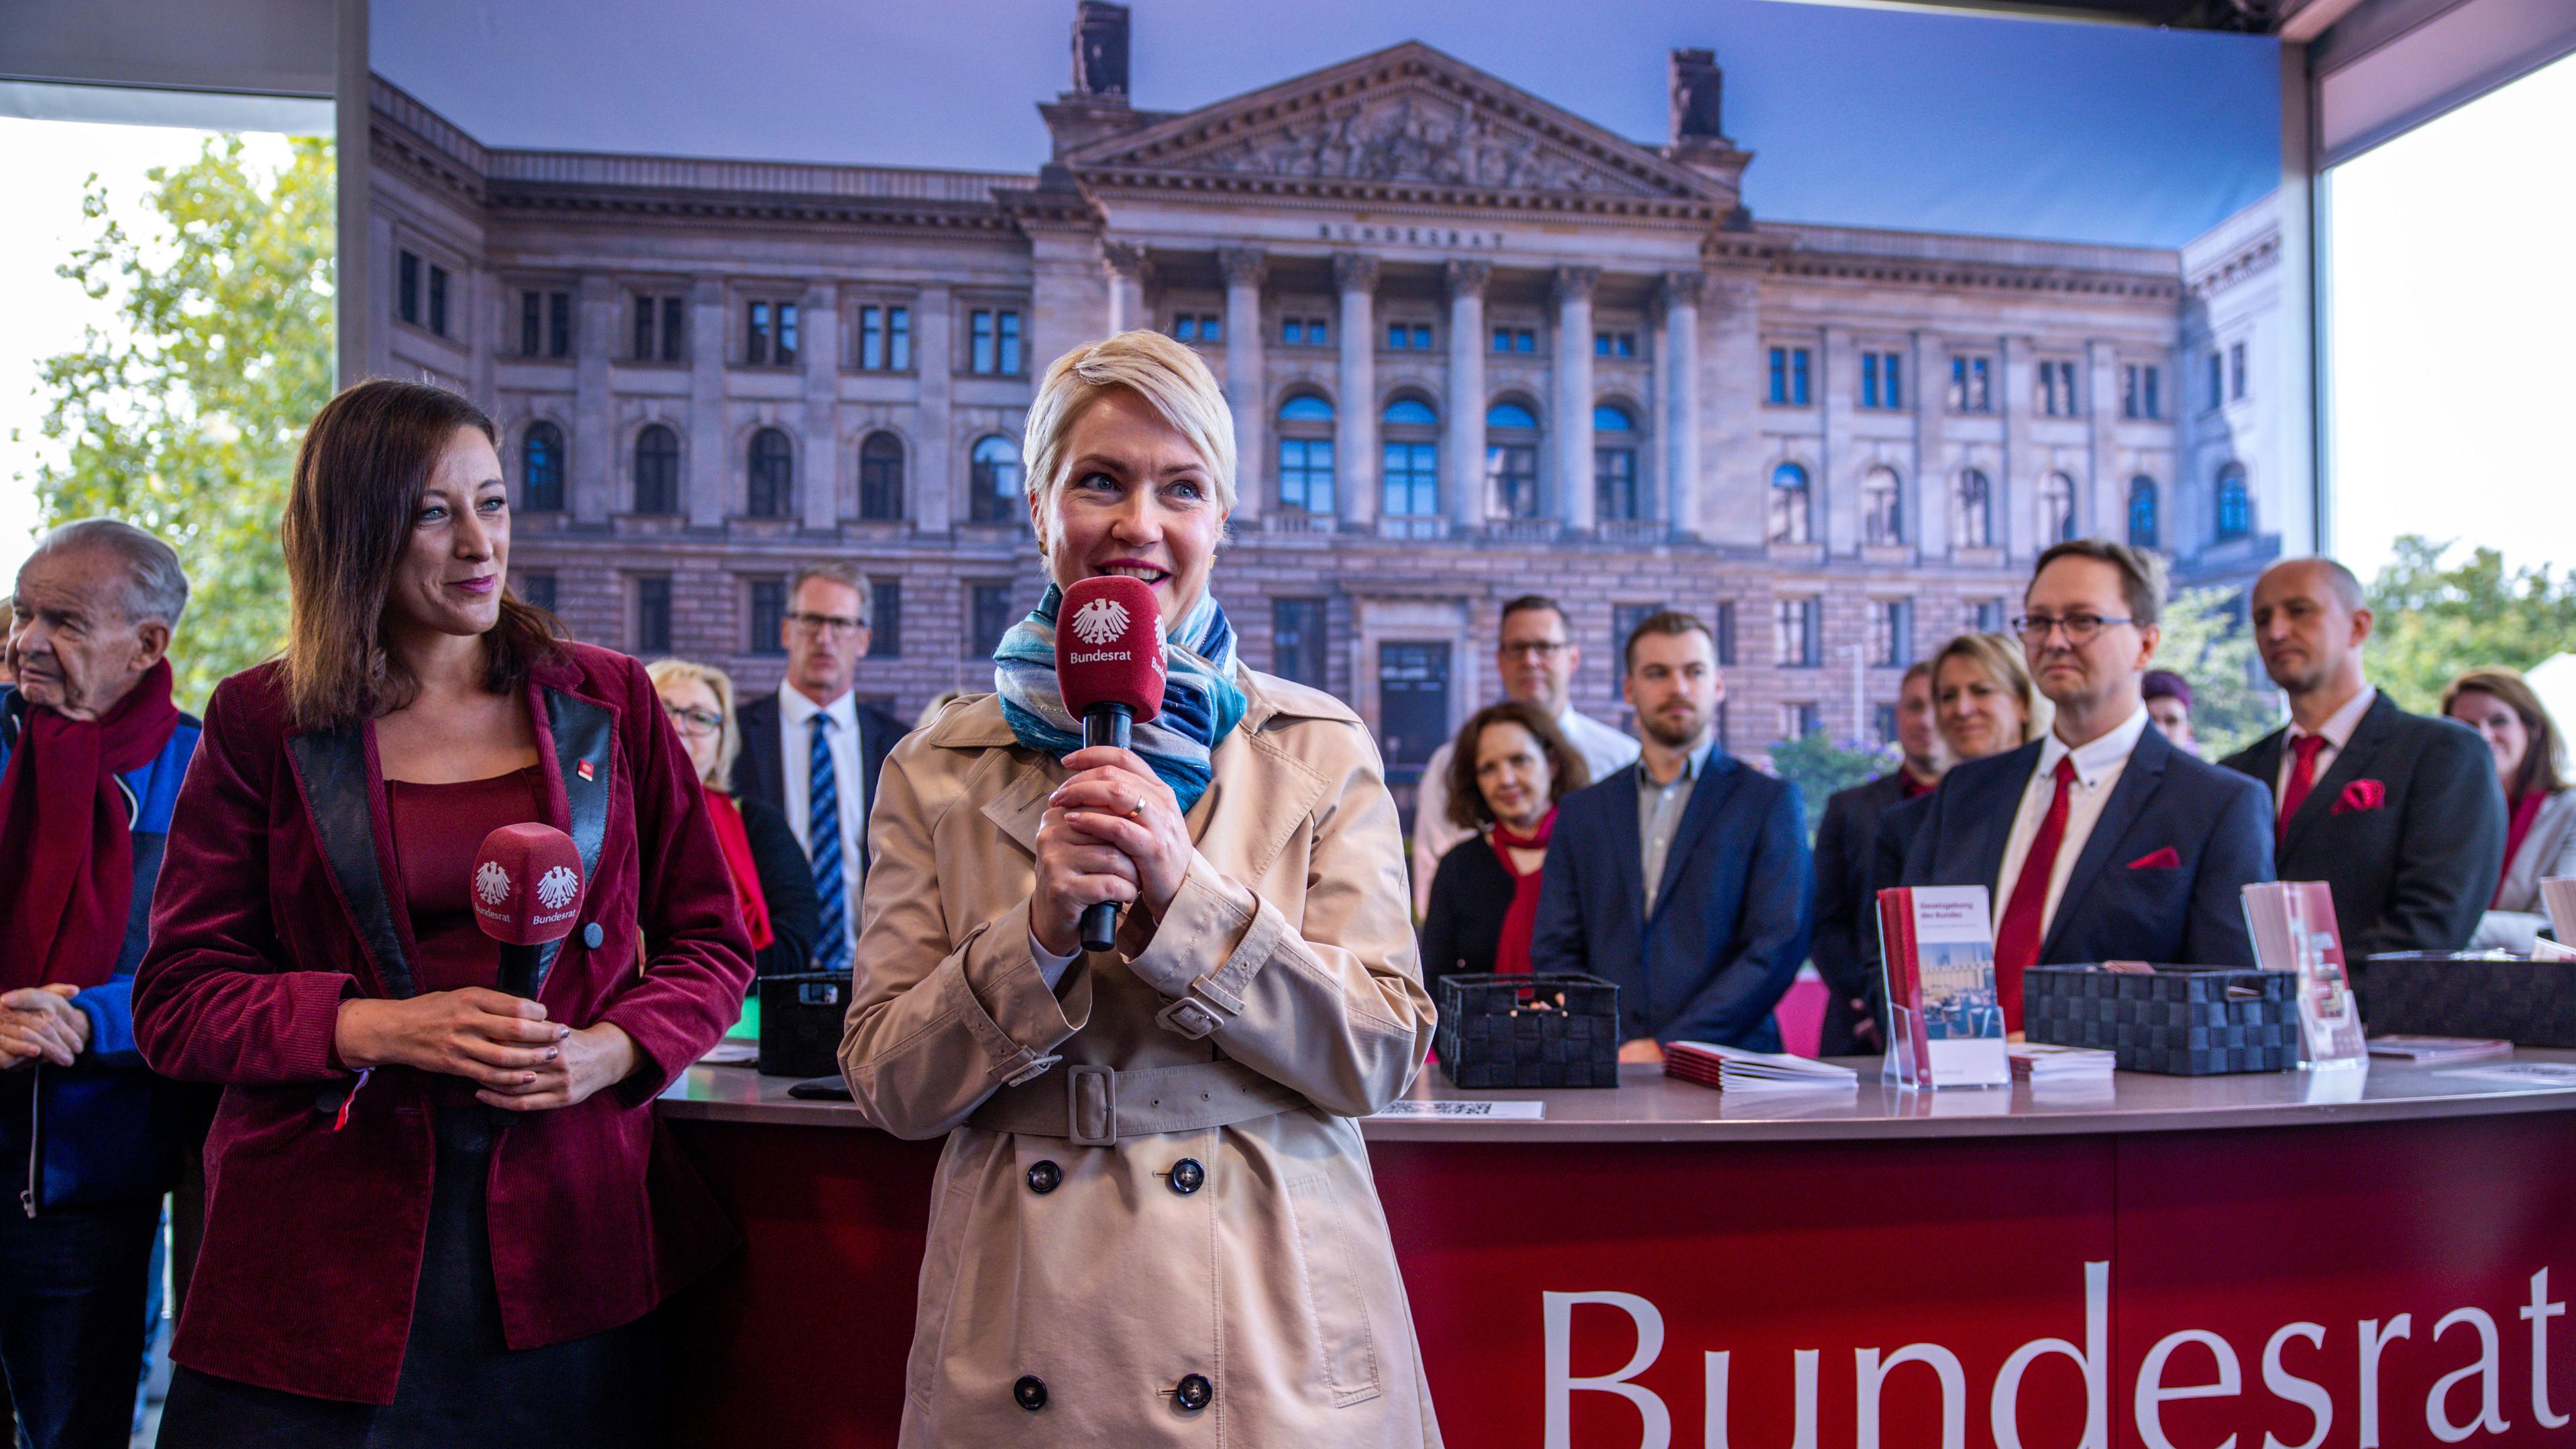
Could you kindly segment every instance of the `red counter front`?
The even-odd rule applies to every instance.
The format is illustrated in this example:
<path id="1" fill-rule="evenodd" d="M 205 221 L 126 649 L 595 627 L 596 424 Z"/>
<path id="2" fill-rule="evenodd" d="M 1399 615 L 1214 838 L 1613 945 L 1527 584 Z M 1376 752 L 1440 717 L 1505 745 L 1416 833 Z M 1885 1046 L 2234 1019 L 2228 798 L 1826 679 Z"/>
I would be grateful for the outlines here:
<path id="1" fill-rule="evenodd" d="M 1731 1101 L 1643 1073 L 1617 1092 L 1550 1093 L 1543 1123 L 1373 1120 L 1367 1130 L 1444 1433 L 1451 1446 L 2048 1449 L 2359 1449 L 2576 1442 L 2576 1328 L 2563 1319 L 2576 1268 L 2576 1091 L 2513 1091 L 2442 1073 L 2379 1069 L 2362 1085 L 2289 1076 L 2195 1081 L 2121 1076 L 2116 1094 L 2064 1102 L 2013 1092 L 1918 1099 L 1865 1086 L 1859 1098 Z M 698 1068 L 664 1106 L 683 1142 L 745 1231 L 747 1253 L 683 1307 L 682 1443 L 780 1448 L 893 1444 L 935 1144 L 902 1143 L 852 1124 L 849 1109 L 792 1102 L 740 1069 Z"/>

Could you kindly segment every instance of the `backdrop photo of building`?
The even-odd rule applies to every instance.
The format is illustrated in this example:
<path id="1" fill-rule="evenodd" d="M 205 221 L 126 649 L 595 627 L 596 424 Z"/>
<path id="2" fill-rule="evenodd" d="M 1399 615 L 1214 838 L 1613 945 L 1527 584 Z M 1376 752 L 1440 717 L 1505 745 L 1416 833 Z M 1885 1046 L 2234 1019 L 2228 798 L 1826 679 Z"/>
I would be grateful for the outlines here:
<path id="1" fill-rule="evenodd" d="M 1618 720 L 1616 641 L 1636 617 L 1673 605 L 1711 620 L 1727 672 L 1726 740 L 1745 754 L 1816 729 L 1867 740 L 1885 730 L 1903 667 L 1963 627 L 2001 628 L 2038 549 L 2086 533 L 2156 545 L 2187 579 L 2242 580 L 2274 553 L 2303 492 L 2286 427 L 2262 424 L 2279 228 L 2260 205 L 2180 251 L 1813 225 L 1750 215 L 1740 197 L 1751 153 L 1725 134 L 1721 72 L 1706 50 L 1671 55 L 1671 135 L 1651 146 L 1614 134 L 1431 48 L 1407 43 L 1185 113 L 1129 104 L 1124 7 L 1080 7 L 1072 90 L 1041 105 L 1055 148 L 1025 175 L 488 148 L 381 78 L 372 102 L 371 371 L 444 381 L 494 410 L 516 499 L 515 583 L 592 642 L 719 662 L 751 691 L 775 686 L 786 572 L 818 554 L 857 560 L 876 583 L 876 635 L 858 689 L 906 716 L 941 689 L 990 689 L 989 650 L 1040 591 L 1017 447 L 1030 390 L 1050 358 L 1117 329 L 1152 326 L 1198 347 L 1229 392 L 1241 446 L 1241 503 L 1217 582 L 1251 665 L 1331 689 L 1362 712 L 1396 768 L 1418 763 L 1485 698 L 1500 603 L 1531 590 L 1563 598 L 1586 651 L 1577 704 Z"/>

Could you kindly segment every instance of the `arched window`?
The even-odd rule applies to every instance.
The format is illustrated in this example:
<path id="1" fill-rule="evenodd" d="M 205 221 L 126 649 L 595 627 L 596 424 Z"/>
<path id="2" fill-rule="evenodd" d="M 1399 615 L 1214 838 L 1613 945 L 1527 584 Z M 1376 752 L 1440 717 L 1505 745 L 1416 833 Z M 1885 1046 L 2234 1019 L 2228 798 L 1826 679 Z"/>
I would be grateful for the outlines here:
<path id="1" fill-rule="evenodd" d="M 1025 506 L 1022 476 L 1022 462 L 1017 446 L 1006 437 L 992 434 L 976 442 L 971 451 L 971 522 L 1008 522 L 1016 520 Z"/>
<path id="2" fill-rule="evenodd" d="M 1438 468 L 1437 414 L 1425 401 L 1407 395 L 1388 404 L 1382 414 L 1382 515 L 1389 517 L 1436 517 L 1440 511 Z"/>
<path id="3" fill-rule="evenodd" d="M 1811 493 L 1807 471 L 1796 463 L 1782 463 L 1775 468 L 1771 476 L 1768 540 L 1774 543 L 1807 543 L 1811 536 Z"/>
<path id="4" fill-rule="evenodd" d="M 2161 547 L 2158 489 L 2154 479 L 2140 474 L 2130 481 L 2128 501 L 2128 542 L 2133 547 L 2151 549 Z"/>
<path id="5" fill-rule="evenodd" d="M 900 521 L 904 516 L 904 478 L 905 452 L 901 440 L 892 432 L 878 431 L 869 434 L 862 442 L 859 454 L 859 517 L 865 521 Z"/>
<path id="6" fill-rule="evenodd" d="M 522 438 L 522 473 L 519 506 L 523 511 L 560 511 L 564 505 L 564 440 L 560 429 L 552 423 L 541 421 L 531 425 Z"/>
<path id="7" fill-rule="evenodd" d="M 1538 457 L 1540 437 L 1538 419 L 1530 405 L 1507 399 L 1490 405 L 1487 416 L 1486 486 L 1489 516 L 1504 519 L 1533 519 L 1540 516 Z"/>
<path id="8" fill-rule="evenodd" d="M 2075 538 L 2074 489 L 2071 478 L 2062 473 L 2051 473 L 2042 477 L 2037 494 L 2039 536 L 2042 548 Z"/>
<path id="9" fill-rule="evenodd" d="M 2245 467 L 2232 462 L 2221 467 L 2216 480 L 2215 534 L 2220 541 L 2245 538 L 2252 532 L 2251 503 Z"/>
<path id="10" fill-rule="evenodd" d="M 1965 548 L 1988 548 L 1993 546 L 1993 492 L 1990 480 L 1981 470 L 1967 469 L 1960 474 L 1956 491 L 1953 536 L 1955 546 Z"/>
<path id="11" fill-rule="evenodd" d="M 1335 411 L 1330 401 L 1313 394 L 1300 394 L 1285 401 L 1278 411 L 1277 464 L 1279 505 L 1283 510 L 1318 517 L 1330 517 L 1336 510 Z"/>
<path id="12" fill-rule="evenodd" d="M 634 512 L 646 515 L 667 515 L 679 512 L 679 443 L 676 433 L 669 427 L 656 423 L 647 426 L 638 433 L 634 448 Z"/>
<path id="13" fill-rule="evenodd" d="M 1898 545 L 1904 542 L 1901 481 L 1893 469 L 1880 465 L 1871 469 L 1863 479 L 1860 496 L 1864 543 L 1874 546 Z"/>
<path id="14" fill-rule="evenodd" d="M 749 475 L 746 512 L 749 516 L 761 518 L 783 518 L 789 515 L 793 489 L 794 451 L 787 434 L 779 428 L 762 428 L 752 436 L 749 451 Z"/>
<path id="15" fill-rule="evenodd" d="M 1623 408 L 1605 403 L 1594 408 L 1596 516 L 1599 521 L 1635 521 L 1648 515 L 1638 487 L 1636 432 L 1633 417 Z"/>

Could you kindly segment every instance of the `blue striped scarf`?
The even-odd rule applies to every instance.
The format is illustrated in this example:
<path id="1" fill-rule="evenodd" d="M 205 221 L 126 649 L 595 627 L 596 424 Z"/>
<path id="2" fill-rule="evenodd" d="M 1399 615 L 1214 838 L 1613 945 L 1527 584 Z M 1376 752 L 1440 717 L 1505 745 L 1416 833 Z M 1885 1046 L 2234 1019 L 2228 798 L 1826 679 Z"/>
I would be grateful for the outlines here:
<path id="1" fill-rule="evenodd" d="M 1167 682 L 1162 710 L 1152 721 L 1134 725 L 1132 747 L 1175 794 L 1183 813 L 1192 808 L 1212 782 L 1211 752 L 1242 719 L 1247 701 L 1232 679 L 1236 664 L 1236 636 L 1211 592 L 1166 637 Z M 1021 744 L 1057 759 L 1082 748 L 1082 722 L 1070 714 L 1063 701 L 1055 667 L 1055 626 L 1063 592 L 1051 583 L 1035 612 L 1008 630 L 995 652 L 996 687 L 1005 719 Z"/>

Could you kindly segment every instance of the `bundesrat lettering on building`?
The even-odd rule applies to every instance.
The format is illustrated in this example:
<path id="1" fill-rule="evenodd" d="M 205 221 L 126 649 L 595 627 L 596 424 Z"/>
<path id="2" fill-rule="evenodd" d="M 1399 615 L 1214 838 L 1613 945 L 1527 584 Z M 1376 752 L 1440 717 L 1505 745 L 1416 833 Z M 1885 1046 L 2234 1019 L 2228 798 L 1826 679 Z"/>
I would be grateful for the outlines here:
<path id="1" fill-rule="evenodd" d="M 1543 1292 L 1546 1449 L 1574 1449 L 1570 1426 L 1575 1393 L 1605 1393 L 1628 1400 L 1644 1421 L 1638 1449 L 1672 1449 L 1673 1410 L 1658 1393 L 1634 1381 L 1654 1365 L 1666 1346 L 1663 1315 L 1651 1300 L 1632 1292 Z M 2313 1422 L 2307 1439 L 2291 1445 L 2265 1431 L 2259 1449 L 2320 1449 L 2347 1407 L 2358 1412 L 2358 1449 L 2381 1445 L 2380 1365 L 2391 1344 L 2414 1336 L 2411 1312 L 2357 1321 L 2351 1341 L 2358 1355 L 2357 1405 L 2340 1406 L 2325 1386 L 2294 1373 L 2283 1361 L 2284 1348 L 2295 1339 L 2322 1353 L 2334 1336 L 2325 1324 L 2291 1321 L 2272 1332 L 2259 1353 L 2263 1390 L 2305 1410 Z M 2062 1355 L 2082 1371 L 2087 1403 L 2085 1430 L 2075 1449 L 2109 1449 L 2109 1262 L 2084 1263 L 2084 1342 L 2044 1336 L 2018 1346 L 2001 1365 L 1990 1390 L 1990 1425 L 1996 1449 L 2024 1449 L 2018 1419 L 2022 1378 L 2039 1359 Z M 2237 1397 L 2246 1391 L 2238 1348 L 2216 1332 L 2186 1327 L 2161 1336 L 2140 1360 L 2129 1402 L 2146 1449 L 2178 1449 L 2165 1430 L 2162 1409 L 2171 1401 Z M 2496 1318 L 2480 1306 L 2459 1306 L 2435 1321 L 2428 1342 L 2437 1345 L 2459 1327 L 2476 1339 L 2475 1360 L 2436 1379 L 2422 1405 L 2426 1430 L 2445 1444 L 2512 1429 L 2502 1410 L 2502 1341 Z M 1889 1354 L 1878 1347 L 1854 1347 L 1856 1449 L 1880 1449 L 1880 1405 L 1889 1376 L 1902 1365 L 1922 1364 L 1937 1376 L 1942 1418 L 1940 1449 L 1965 1449 L 1968 1384 L 1958 1355 L 1938 1343 L 1911 1343 Z M 1632 1320 L 1637 1344 L 1626 1365 L 1597 1377 L 1572 1374 L 1573 1309 L 1580 1304 L 1616 1308 Z M 2530 1297 L 2517 1314 L 2529 1326 L 2530 1412 L 2538 1427 L 2552 1430 L 2570 1423 L 2551 1403 L 2547 1373 L 2548 1320 L 2566 1314 L 2566 1303 L 2550 1301 L 2548 1268 L 2530 1275 Z M 1794 1351 L 1795 1429 L 1791 1449 L 1818 1449 L 1819 1349 Z M 1729 1350 L 1704 1352 L 1704 1449 L 1728 1449 Z M 2197 1348 L 2214 1361 L 2214 1376 L 2172 1383 L 2195 1359 L 2172 1362 L 2185 1348 Z M 2453 1419 L 2453 1398 L 2474 1381 L 2476 1410 L 2463 1419 Z M 2214 1449 L 2254 1449 L 2233 1432 Z"/>

